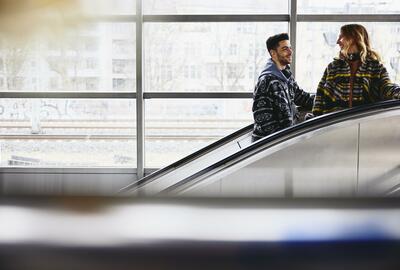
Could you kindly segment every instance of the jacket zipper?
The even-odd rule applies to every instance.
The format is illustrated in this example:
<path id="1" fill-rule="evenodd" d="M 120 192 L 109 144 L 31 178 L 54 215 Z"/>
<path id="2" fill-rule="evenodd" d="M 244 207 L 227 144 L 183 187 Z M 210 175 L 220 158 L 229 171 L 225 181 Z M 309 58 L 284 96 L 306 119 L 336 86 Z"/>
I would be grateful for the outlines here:
<path id="1" fill-rule="evenodd" d="M 352 106 L 353 93 L 354 81 L 354 75 L 356 74 L 351 73 L 350 79 L 349 100 L 349 108 L 353 107 Z"/>
<path id="2" fill-rule="evenodd" d="M 353 104 L 353 96 L 354 82 L 356 75 L 357 71 L 359 68 L 361 64 L 356 62 L 354 68 L 349 62 L 350 70 L 350 80 L 349 97 L 349 108 L 352 108 Z"/>

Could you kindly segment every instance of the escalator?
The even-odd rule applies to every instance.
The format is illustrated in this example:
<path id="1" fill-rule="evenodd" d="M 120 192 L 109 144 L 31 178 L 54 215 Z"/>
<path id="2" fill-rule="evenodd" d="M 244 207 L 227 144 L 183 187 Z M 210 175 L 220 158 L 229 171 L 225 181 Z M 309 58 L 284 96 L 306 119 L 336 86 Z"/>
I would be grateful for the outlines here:
<path id="1" fill-rule="evenodd" d="M 190 176 L 195 172 L 200 171 L 228 156 L 237 152 L 251 144 L 251 136 L 253 128 L 253 123 L 239 130 L 205 147 L 173 163 L 146 176 L 138 181 L 133 183 L 122 189 L 123 192 L 127 191 L 134 192 L 145 185 L 152 184 L 162 184 L 166 187 L 176 183 L 175 179 L 184 179 Z"/>
<path id="2" fill-rule="evenodd" d="M 214 163 L 199 169 L 191 166 L 191 162 L 185 163 L 185 174 L 180 178 L 179 167 L 166 178 L 161 177 L 148 181 L 144 180 L 124 190 L 130 194 L 186 196 L 247 197 L 338 197 L 397 195 L 400 191 L 400 101 L 387 101 L 345 110 L 315 118 L 271 135 L 244 147 L 233 153 L 220 154 Z"/>

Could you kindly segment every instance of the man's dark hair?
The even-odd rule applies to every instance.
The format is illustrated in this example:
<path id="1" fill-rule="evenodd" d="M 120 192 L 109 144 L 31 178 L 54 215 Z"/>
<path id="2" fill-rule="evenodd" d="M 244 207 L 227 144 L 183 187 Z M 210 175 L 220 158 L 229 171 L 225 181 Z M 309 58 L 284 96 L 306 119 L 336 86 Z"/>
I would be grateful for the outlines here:
<path id="1" fill-rule="evenodd" d="M 268 38 L 266 42 L 266 44 L 268 52 L 270 52 L 270 50 L 274 49 L 274 50 L 279 46 L 279 42 L 285 40 L 289 40 L 289 35 L 286 33 L 282 33 L 275 35 Z"/>

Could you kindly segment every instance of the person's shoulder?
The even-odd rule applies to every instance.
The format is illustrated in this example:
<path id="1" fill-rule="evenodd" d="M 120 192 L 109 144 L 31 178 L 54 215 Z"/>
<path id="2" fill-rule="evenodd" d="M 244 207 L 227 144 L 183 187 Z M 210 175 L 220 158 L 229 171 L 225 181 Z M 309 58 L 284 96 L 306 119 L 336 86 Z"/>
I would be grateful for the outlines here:
<path id="1" fill-rule="evenodd" d="M 328 68 L 333 68 L 343 66 L 345 63 L 346 62 L 342 59 L 338 57 L 336 57 L 328 64 Z"/>
<path id="2" fill-rule="evenodd" d="M 266 74 L 265 74 L 259 77 L 258 81 L 257 88 L 262 89 L 266 89 L 264 90 L 271 94 L 277 92 L 281 91 L 284 88 L 283 83 L 279 78 L 279 77 L 274 74 L 270 73 Z"/>
<path id="3" fill-rule="evenodd" d="M 380 61 L 377 59 L 371 57 L 367 57 L 365 61 L 370 64 L 378 65 L 382 64 L 381 61 Z"/>
<path id="4" fill-rule="evenodd" d="M 337 72 L 338 70 L 342 70 L 345 66 L 345 64 L 343 60 L 339 58 L 333 58 L 333 60 L 326 66 L 325 73 L 329 73 L 328 74 Z"/>
<path id="5" fill-rule="evenodd" d="M 270 82 L 275 80 L 279 80 L 277 76 L 272 73 L 264 73 L 266 74 L 261 74 L 259 77 L 258 81 L 261 82 Z"/>
<path id="6" fill-rule="evenodd" d="M 368 64 L 375 67 L 383 67 L 383 63 L 380 61 L 379 60 L 368 57 L 366 60 L 367 64 Z"/>
<path id="7" fill-rule="evenodd" d="M 377 59 L 374 59 L 369 57 L 369 58 L 366 59 L 366 70 L 367 70 L 373 73 L 379 73 L 385 70 L 387 70 L 386 69 L 383 63 Z"/>

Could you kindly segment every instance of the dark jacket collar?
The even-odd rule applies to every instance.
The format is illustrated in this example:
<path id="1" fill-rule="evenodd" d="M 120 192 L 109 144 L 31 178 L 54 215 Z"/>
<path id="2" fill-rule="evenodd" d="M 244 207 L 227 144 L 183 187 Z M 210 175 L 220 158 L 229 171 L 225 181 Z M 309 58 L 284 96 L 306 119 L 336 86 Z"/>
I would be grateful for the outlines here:
<path id="1" fill-rule="evenodd" d="M 277 77 L 281 80 L 285 82 L 289 81 L 290 75 L 288 79 L 284 74 L 277 66 L 274 61 L 270 58 L 269 58 L 264 68 L 259 77 L 259 78 L 265 75 L 270 74 L 274 75 Z M 289 72 L 290 72 L 290 68 L 288 66 L 287 68 Z"/>

